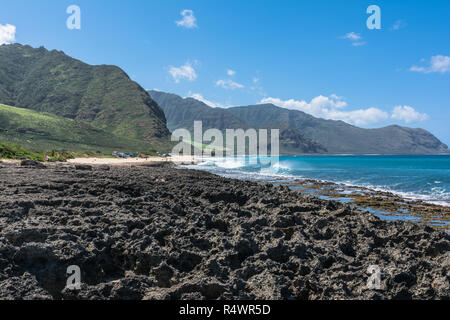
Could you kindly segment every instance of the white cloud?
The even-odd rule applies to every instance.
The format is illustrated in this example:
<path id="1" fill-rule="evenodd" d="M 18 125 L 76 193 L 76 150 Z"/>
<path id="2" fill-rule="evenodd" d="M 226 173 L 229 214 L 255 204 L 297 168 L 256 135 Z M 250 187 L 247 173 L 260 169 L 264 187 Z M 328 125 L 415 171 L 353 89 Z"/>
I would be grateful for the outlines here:
<path id="1" fill-rule="evenodd" d="M 391 117 L 393 119 L 403 121 L 408 124 L 413 122 L 417 122 L 429 120 L 429 116 L 427 114 L 418 112 L 413 108 L 409 106 L 396 106 L 393 110 Z"/>
<path id="2" fill-rule="evenodd" d="M 197 75 L 195 70 L 189 62 L 186 62 L 186 64 L 177 68 L 177 67 L 170 66 L 169 72 L 175 82 L 175 83 L 179 83 L 180 81 L 184 79 L 192 82 L 196 80 L 197 79 Z"/>
<path id="3" fill-rule="evenodd" d="M 16 27 L 12 25 L 9 24 L 3 25 L 0 24 L 0 45 L 7 44 L 9 44 L 15 41 L 15 39 Z"/>
<path id="4" fill-rule="evenodd" d="M 216 82 L 216 86 L 219 86 L 225 89 L 228 89 L 232 90 L 244 88 L 244 85 L 237 83 L 231 80 L 219 80 Z"/>
<path id="5" fill-rule="evenodd" d="M 229 69 L 227 71 L 227 75 L 230 76 L 234 76 L 236 73 L 236 71 Z"/>
<path id="6" fill-rule="evenodd" d="M 260 84 L 261 80 L 261 79 L 257 77 L 253 77 L 252 82 L 253 82 L 249 89 L 254 93 L 260 96 L 266 97 L 267 95 L 267 94 L 264 89 L 264 87 Z"/>
<path id="7" fill-rule="evenodd" d="M 270 103 L 289 109 L 304 111 L 305 112 L 315 116 L 322 117 L 329 112 L 328 108 L 333 109 L 340 109 L 346 107 L 347 103 L 338 98 L 337 96 L 327 97 L 321 95 L 312 99 L 309 103 L 304 100 L 300 101 L 292 99 L 288 100 L 283 100 L 276 98 L 272 98 L 270 97 L 262 99 L 260 103 Z"/>
<path id="8" fill-rule="evenodd" d="M 341 120 L 359 126 L 364 126 L 386 120 L 391 119 L 402 121 L 408 124 L 415 122 L 425 121 L 429 119 L 428 114 L 418 112 L 413 108 L 409 106 L 396 106 L 393 110 L 391 115 L 384 111 L 377 108 L 371 108 L 346 111 L 342 109 L 348 106 L 346 102 L 341 99 L 343 98 L 333 94 L 327 97 L 321 95 L 314 98 L 309 102 L 302 100 L 301 101 L 292 99 L 288 100 L 283 100 L 276 98 L 265 98 L 260 101 L 261 104 L 270 103 L 288 109 L 302 111 L 317 117 L 334 120 Z"/>
<path id="9" fill-rule="evenodd" d="M 391 29 L 392 30 L 396 31 L 401 29 L 405 27 L 407 26 L 405 25 L 407 25 L 405 21 L 401 20 L 397 20 L 394 24 Z"/>
<path id="10" fill-rule="evenodd" d="M 364 42 L 362 37 L 359 33 L 351 32 L 345 35 L 340 37 L 341 39 L 345 39 L 350 41 L 352 44 L 352 46 L 359 47 L 357 46 L 362 46 L 366 44 L 365 40 Z"/>
<path id="11" fill-rule="evenodd" d="M 413 72 L 421 72 L 425 73 L 426 72 L 426 68 L 422 67 L 420 67 L 413 65 L 415 66 L 412 66 L 409 70 Z"/>
<path id="12" fill-rule="evenodd" d="M 202 102 L 211 107 L 216 108 L 226 108 L 226 106 L 222 104 L 208 100 L 209 99 L 204 98 L 202 94 L 197 93 L 193 93 L 189 92 L 188 95 L 189 97 L 197 100 Z"/>
<path id="13" fill-rule="evenodd" d="M 450 56 L 437 55 L 436 56 L 432 56 L 430 60 L 430 65 L 425 67 L 423 66 L 415 66 L 417 65 L 412 66 L 409 70 L 413 72 L 430 73 L 445 73 L 449 72 L 450 74 Z"/>
<path id="14" fill-rule="evenodd" d="M 439 72 L 441 73 L 450 72 L 450 57 L 441 55 L 436 55 L 438 56 L 433 56 L 431 59 L 431 68 L 432 72 Z"/>
<path id="15" fill-rule="evenodd" d="M 347 39 L 353 41 L 361 40 L 363 38 L 360 36 L 361 35 L 354 32 L 349 32 L 351 33 L 348 33 L 344 36 L 342 36 L 343 39 Z"/>
<path id="16" fill-rule="evenodd" d="M 194 12 L 191 10 L 186 9 L 181 12 L 181 16 L 183 17 L 180 21 L 176 21 L 177 26 L 178 26 L 190 29 L 193 28 L 197 28 L 196 17 L 194 16 Z"/>
<path id="17" fill-rule="evenodd" d="M 362 126 L 388 119 L 389 117 L 388 113 L 379 109 L 375 108 L 362 109 L 350 111 L 341 110 L 347 106 L 347 104 L 341 97 L 334 95 L 327 97 L 320 95 L 320 96 L 313 98 L 309 103 L 304 100 L 300 101 L 292 99 L 288 100 L 283 100 L 276 98 L 265 98 L 260 101 L 261 104 L 267 103 L 271 103 L 284 108 L 289 109 L 302 111 L 317 117 L 334 120 L 341 120 L 355 125 Z"/>
<path id="18" fill-rule="evenodd" d="M 339 96 L 338 96 L 335 94 L 331 94 L 330 97 L 336 100 L 342 100 L 343 98 Z"/>

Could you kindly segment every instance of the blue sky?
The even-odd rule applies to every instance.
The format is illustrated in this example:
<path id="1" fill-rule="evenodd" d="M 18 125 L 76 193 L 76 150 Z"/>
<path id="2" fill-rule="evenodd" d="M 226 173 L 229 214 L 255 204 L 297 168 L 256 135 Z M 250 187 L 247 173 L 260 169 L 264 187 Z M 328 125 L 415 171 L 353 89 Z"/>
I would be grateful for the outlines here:
<path id="1" fill-rule="evenodd" d="M 14 42 L 61 50 L 71 56 L 91 64 L 113 64 L 119 66 L 146 89 L 155 89 L 200 98 L 214 106 L 247 105 L 270 101 L 284 107 L 302 110 L 321 117 L 339 119 L 364 127 L 379 127 L 392 123 L 428 129 L 444 142 L 450 145 L 450 0 L 413 1 L 392 0 L 386 1 L 319 0 L 313 1 L 199 0 L 195 1 L 139 0 L 120 1 L 116 0 L 17 0 L 2 2 L 0 13 L 0 43 Z M 69 5 L 78 5 L 81 10 L 81 30 L 69 30 L 66 26 L 67 15 L 66 10 Z M 381 10 L 381 30 L 369 30 L 365 23 L 370 15 L 365 12 L 369 5 L 378 5 Z"/>

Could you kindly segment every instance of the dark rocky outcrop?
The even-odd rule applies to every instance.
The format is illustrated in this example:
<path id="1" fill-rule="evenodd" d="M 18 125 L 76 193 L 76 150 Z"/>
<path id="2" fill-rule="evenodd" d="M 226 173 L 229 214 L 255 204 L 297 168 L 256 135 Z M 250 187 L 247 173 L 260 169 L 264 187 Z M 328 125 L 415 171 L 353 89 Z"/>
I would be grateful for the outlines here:
<path id="1" fill-rule="evenodd" d="M 25 160 L 22 160 L 21 162 L 21 166 L 24 167 L 31 167 L 40 169 L 44 169 L 47 167 L 42 163 L 34 160 L 30 160 L 29 159 Z"/>
<path id="2" fill-rule="evenodd" d="M 385 222 L 366 212 L 357 211 L 337 202 L 320 200 L 283 187 L 226 179 L 206 173 L 160 166 L 112 167 L 108 170 L 93 165 L 92 171 L 78 170 L 69 165 L 48 165 L 46 172 L 32 168 L 4 164 L 0 171 L 0 299 L 393 299 L 449 299 L 450 236 L 428 227 L 402 222 Z M 71 264 L 81 267 L 81 290 L 73 291 L 66 288 L 66 270 Z M 367 289 L 368 267 L 377 264 L 382 271 L 380 291 Z"/>

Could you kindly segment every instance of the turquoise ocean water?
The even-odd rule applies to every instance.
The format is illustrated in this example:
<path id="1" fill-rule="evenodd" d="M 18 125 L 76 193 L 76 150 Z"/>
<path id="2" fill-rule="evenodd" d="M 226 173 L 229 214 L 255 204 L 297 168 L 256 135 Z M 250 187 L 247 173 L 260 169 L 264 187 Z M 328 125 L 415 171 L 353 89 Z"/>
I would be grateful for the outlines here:
<path id="1" fill-rule="evenodd" d="M 393 192 L 402 196 L 407 199 L 417 199 L 450 207 L 450 156 L 390 156 L 372 155 L 370 156 L 284 156 L 279 158 L 279 162 L 271 165 L 261 164 L 254 158 L 211 158 L 203 159 L 195 168 L 234 178 L 247 179 L 256 179 L 269 180 L 275 177 L 289 179 L 301 178 L 335 182 L 355 186 L 368 187 L 376 190 Z"/>

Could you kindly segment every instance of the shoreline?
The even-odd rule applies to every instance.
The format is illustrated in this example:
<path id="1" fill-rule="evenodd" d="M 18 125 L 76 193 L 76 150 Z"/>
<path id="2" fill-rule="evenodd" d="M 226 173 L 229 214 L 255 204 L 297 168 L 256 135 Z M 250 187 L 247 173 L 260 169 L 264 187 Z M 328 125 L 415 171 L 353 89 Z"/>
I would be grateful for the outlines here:
<path id="1" fill-rule="evenodd" d="M 411 220 L 415 222 L 432 226 L 443 230 L 450 233 L 450 206 L 421 199 L 415 199 L 406 197 L 401 193 L 374 188 L 330 181 L 279 175 L 262 175 L 244 172 L 225 173 L 220 171 L 210 170 L 206 167 L 202 168 L 194 165 L 186 165 L 188 169 L 206 172 L 226 178 L 236 179 L 246 181 L 255 181 L 261 183 L 270 183 L 281 184 L 301 191 L 306 194 L 310 194 L 319 198 L 338 201 L 347 204 L 352 205 L 361 210 L 371 212 L 371 214 L 390 220 L 394 219 L 406 221 Z"/>
<path id="2" fill-rule="evenodd" d="M 114 166 L 127 165 L 142 165 L 155 163 L 162 162 L 171 162 L 177 164 L 191 164 L 196 162 L 195 158 L 190 156 L 178 156 L 176 157 L 148 157 L 147 159 L 139 158 L 128 158 L 124 159 L 120 158 L 95 158 L 95 157 L 70 159 L 66 162 L 70 164 L 93 165 L 110 165 Z"/>
<path id="3" fill-rule="evenodd" d="M 388 193 L 402 198 L 406 201 L 414 202 L 418 201 L 434 205 L 446 207 L 450 207 L 450 201 L 441 200 L 437 199 L 428 199 L 420 198 L 421 196 L 424 197 L 424 195 L 416 194 L 409 196 L 406 195 L 406 192 L 396 191 L 385 189 L 381 187 L 373 186 L 366 186 L 348 183 L 346 182 L 338 182 L 329 180 L 309 178 L 305 177 L 299 177 L 292 175 L 281 175 L 279 174 L 271 176 L 269 175 L 254 175 L 253 173 L 249 173 L 236 171 L 235 175 L 242 174 L 248 174 L 249 176 L 264 177 L 264 179 L 248 178 L 248 180 L 257 181 L 268 181 L 285 180 L 289 180 L 294 182 L 299 181 L 310 181 L 314 182 L 318 184 L 326 184 L 340 186 L 346 186 L 344 187 L 366 190 L 383 193 Z M 221 175 L 225 177 L 231 177 L 234 175 L 229 173 L 225 174 L 221 174 L 221 172 L 214 172 L 213 170 L 203 169 L 197 169 L 193 167 L 189 169 L 209 172 L 213 174 Z M 191 165 L 196 165 L 199 163 L 194 163 Z M 247 180 L 247 179 L 242 178 L 242 180 Z M 234 179 L 240 179 L 239 177 Z"/>
<path id="4" fill-rule="evenodd" d="M 119 166 L 140 165 L 151 164 L 163 162 L 171 162 L 175 164 L 194 164 L 198 162 L 193 156 L 159 157 L 154 156 L 150 156 L 147 158 L 117 158 L 107 157 L 103 158 L 95 157 L 82 157 L 71 159 L 69 159 L 65 162 L 42 162 L 43 164 L 48 165 L 68 164 L 79 165 L 102 165 Z M 0 158 L 0 162 L 11 164 L 15 164 L 19 165 L 22 160 L 6 159 Z"/>
<path id="5" fill-rule="evenodd" d="M 145 165 L 76 165 L 67 163 L 40 167 L 0 164 L 0 191 L 0 299 L 135 299 L 140 300 L 183 299 L 267 299 L 271 300 L 290 299 L 449 299 L 450 235 L 428 227 L 403 221 L 388 222 L 333 200 L 323 200 L 286 187 L 225 178 L 205 172 L 175 168 L 171 163 L 152 162 Z M 66 267 L 77 264 L 83 273 L 81 290 L 71 291 L 66 288 Z M 380 290 L 367 289 L 368 268 L 376 263 L 383 272 Z"/>
<path id="6" fill-rule="evenodd" d="M 256 179 L 259 175 L 254 176 L 250 173 L 249 178 L 234 177 L 234 174 L 223 174 L 214 171 L 195 167 L 205 159 L 192 156 L 149 157 L 145 159 L 137 158 L 98 158 L 94 157 L 69 159 L 65 164 L 88 166 L 119 166 L 127 167 L 134 166 L 157 165 L 161 163 L 171 164 L 182 169 L 186 169 L 204 172 L 223 177 L 245 181 L 256 181 L 260 183 L 269 183 L 282 184 L 295 189 L 303 189 L 303 193 L 310 194 L 323 200 L 332 200 L 352 205 L 357 209 L 369 212 L 374 215 L 386 220 L 410 221 L 431 226 L 445 231 L 450 234 L 450 206 L 421 199 L 408 198 L 400 192 L 391 191 L 368 187 L 330 181 L 279 175 L 269 176 L 264 176 L 264 179 Z M 21 165 L 19 160 L 0 160 L 0 162 Z M 60 163 L 47 162 L 46 165 L 64 165 L 64 162 Z M 346 193 L 351 189 L 353 193 Z M 342 190 L 343 186 L 347 190 Z"/>
<path id="7" fill-rule="evenodd" d="M 198 170 L 203 170 L 214 174 L 218 174 L 227 177 L 235 177 L 238 179 L 248 179 L 239 177 L 241 175 L 248 175 L 250 180 L 265 180 L 270 181 L 278 179 L 284 179 L 293 181 L 300 180 L 306 181 L 307 180 L 314 181 L 319 184 L 333 184 L 337 186 L 345 186 L 351 188 L 358 188 L 366 190 L 371 190 L 375 192 L 386 193 L 393 194 L 406 200 L 406 201 L 417 202 L 422 202 L 437 206 L 450 207 L 450 199 L 445 199 L 433 198 L 432 196 L 411 191 L 401 191 L 391 190 L 386 187 L 374 185 L 362 185 L 355 183 L 340 181 L 297 176 L 292 174 L 284 173 L 269 173 L 265 172 L 261 173 L 257 173 L 238 169 L 238 167 L 218 167 L 224 170 L 231 170 L 227 172 L 219 170 L 210 169 L 210 167 L 203 167 L 200 165 Z M 309 158 L 319 156 L 319 157 L 326 156 L 324 157 L 345 156 L 351 157 L 358 156 L 411 156 L 409 155 L 396 155 L 376 154 L 370 155 L 348 154 L 344 154 L 342 155 L 297 155 L 291 157 L 298 158 L 305 157 Z M 208 157 L 204 158 L 196 158 L 197 162 L 195 165 L 207 162 L 222 162 L 220 160 L 224 160 L 227 158 L 217 158 Z M 446 154 L 434 154 L 432 155 L 414 155 L 417 156 L 441 156 Z M 192 167 L 193 169 L 197 170 L 196 168 Z M 236 171 L 230 171 L 234 169 Z"/>

